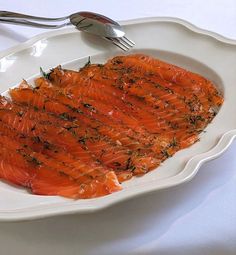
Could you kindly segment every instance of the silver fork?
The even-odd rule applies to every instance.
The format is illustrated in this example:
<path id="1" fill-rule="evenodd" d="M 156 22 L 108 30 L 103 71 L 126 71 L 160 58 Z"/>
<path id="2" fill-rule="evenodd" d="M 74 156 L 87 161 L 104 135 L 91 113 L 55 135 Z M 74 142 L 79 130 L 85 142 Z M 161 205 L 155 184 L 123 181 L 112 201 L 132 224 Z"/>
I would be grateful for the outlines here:
<path id="1" fill-rule="evenodd" d="M 9 24 L 22 25 L 34 27 L 50 29 L 54 29 L 61 28 L 66 26 L 73 25 L 79 30 L 85 32 L 97 35 L 104 38 L 112 43 L 124 51 L 127 51 L 132 48 L 135 44 L 134 42 L 126 37 L 123 28 L 115 21 L 105 16 L 96 13 L 88 12 L 79 12 L 72 14 L 68 16 L 57 18 L 52 18 L 40 17 L 11 12 L 5 11 L 0 11 L 0 22 Z M 32 20 L 40 21 L 45 22 L 53 22 L 56 24 L 52 24 L 32 22 Z M 63 22 L 58 24 L 54 22 Z"/>

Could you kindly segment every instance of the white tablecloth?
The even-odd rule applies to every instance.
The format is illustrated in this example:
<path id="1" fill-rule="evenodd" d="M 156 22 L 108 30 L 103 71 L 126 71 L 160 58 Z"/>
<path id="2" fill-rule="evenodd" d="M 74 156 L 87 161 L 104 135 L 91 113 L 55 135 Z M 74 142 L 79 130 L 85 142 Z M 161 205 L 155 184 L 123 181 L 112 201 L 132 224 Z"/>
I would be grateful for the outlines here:
<path id="1" fill-rule="evenodd" d="M 71 255 L 77 254 L 88 255 L 119 255 L 123 254 L 142 255 L 190 255 L 236 255 L 236 141 L 225 154 L 219 158 L 202 166 L 196 177 L 190 182 L 171 189 L 160 191 L 124 202 L 97 213 L 86 215 L 65 216 L 28 222 L 14 223 L 0 223 L 0 255 L 18 255 L 40 255 L 44 254 Z M 31 13 L 32 15 L 61 16 L 80 10 L 88 10 L 98 12 L 119 20 L 151 16 L 173 16 L 185 19 L 200 27 L 220 33 L 227 37 L 236 38 L 236 0 L 178 0 L 167 0 L 163 1 L 153 0 L 121 0 L 117 1 L 111 0 L 84 1 L 80 0 L 30 0 L 0 0 L 0 9 Z M 26 40 L 32 36 L 42 32 L 44 30 L 16 26 L 0 25 L 0 51 Z"/>

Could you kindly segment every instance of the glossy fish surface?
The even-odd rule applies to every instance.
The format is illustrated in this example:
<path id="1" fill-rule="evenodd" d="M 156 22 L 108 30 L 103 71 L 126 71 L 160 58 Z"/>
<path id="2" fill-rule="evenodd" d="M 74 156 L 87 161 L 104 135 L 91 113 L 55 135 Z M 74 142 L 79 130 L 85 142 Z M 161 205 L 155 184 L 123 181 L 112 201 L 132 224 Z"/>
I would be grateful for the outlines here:
<path id="1" fill-rule="evenodd" d="M 57 195 L 74 199 L 87 199 L 107 195 L 122 189 L 122 182 L 135 177 L 142 178 L 141 176 L 158 167 L 161 163 L 181 149 L 189 147 L 199 139 L 199 135 L 213 119 L 223 103 L 224 99 L 214 84 L 209 80 L 200 75 L 143 54 L 135 54 L 124 56 L 117 56 L 109 60 L 104 64 L 89 64 L 77 71 L 63 69 L 59 66 L 53 69 L 46 76 L 35 79 L 35 86 L 29 85 L 25 80 L 17 87 L 9 91 L 10 99 L 0 96 L 0 178 L 10 183 L 25 187 L 34 194 L 45 195 Z"/>

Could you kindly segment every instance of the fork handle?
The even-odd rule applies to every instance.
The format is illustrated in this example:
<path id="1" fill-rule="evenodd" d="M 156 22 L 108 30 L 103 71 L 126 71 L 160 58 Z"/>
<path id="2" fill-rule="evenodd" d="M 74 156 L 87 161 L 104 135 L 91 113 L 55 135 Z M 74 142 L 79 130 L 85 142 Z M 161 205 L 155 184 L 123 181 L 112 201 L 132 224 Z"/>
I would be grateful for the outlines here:
<path id="1" fill-rule="evenodd" d="M 6 18 L 0 18 L 0 23 L 4 23 L 14 25 L 21 25 L 40 28 L 52 29 L 61 28 L 68 25 L 72 25 L 71 24 L 70 22 L 57 25 L 51 25 L 39 23 L 33 22 L 27 20 L 21 19 L 14 19 L 10 18 L 4 19 Z"/>
<path id="2" fill-rule="evenodd" d="M 9 19 L 13 18 L 16 19 L 24 19 L 33 20 L 44 21 L 53 22 L 58 21 L 62 21 L 70 17 L 68 16 L 67 16 L 59 18 L 50 18 L 34 16 L 18 13 L 6 11 L 0 11 L 0 19 Z"/>

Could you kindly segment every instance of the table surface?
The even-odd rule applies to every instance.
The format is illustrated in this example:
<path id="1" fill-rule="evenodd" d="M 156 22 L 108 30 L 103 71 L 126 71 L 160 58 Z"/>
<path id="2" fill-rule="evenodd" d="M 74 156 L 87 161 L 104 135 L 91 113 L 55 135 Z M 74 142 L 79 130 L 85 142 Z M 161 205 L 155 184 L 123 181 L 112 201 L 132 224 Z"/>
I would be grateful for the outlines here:
<path id="1" fill-rule="evenodd" d="M 34 221 L 14 223 L 0 223 L 0 251 L 2 255 L 54 254 L 61 255 L 65 254 L 100 255 L 121 254 L 144 255 L 182 255 L 186 254 L 197 255 L 236 255 L 236 247 L 236 143 L 235 141 L 223 156 L 202 166 L 198 174 L 191 182 L 166 190 L 160 191 L 124 202 L 94 214 L 63 216 Z M 28 13 L 41 16 L 63 16 L 81 10 L 87 10 L 101 13 L 117 20 L 124 20 L 142 17 L 159 16 L 170 16 L 182 18 L 198 26 L 221 34 L 236 40 L 236 0 L 211 0 L 207 1 L 199 0 L 168 0 L 164 1 L 154 0 L 122 0 L 118 1 L 110 0 L 89 1 L 75 0 L 66 1 L 60 0 L 30 0 L 14 0 L 6 1 L 0 0 L 1 9 Z M 39 33 L 45 30 L 6 25 L 0 25 L 0 50 L 16 45 Z"/>

